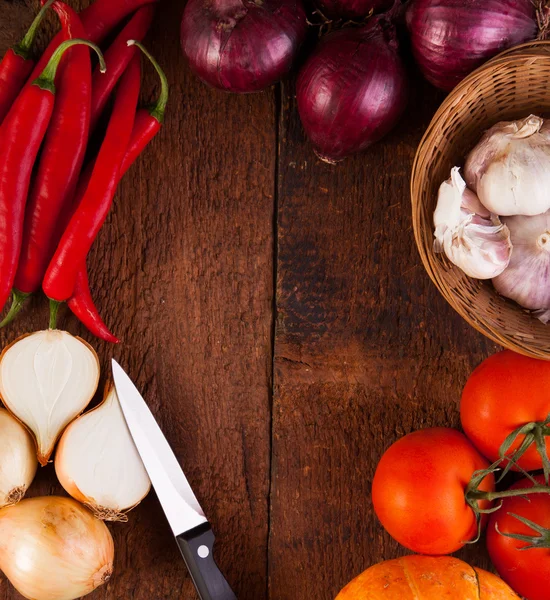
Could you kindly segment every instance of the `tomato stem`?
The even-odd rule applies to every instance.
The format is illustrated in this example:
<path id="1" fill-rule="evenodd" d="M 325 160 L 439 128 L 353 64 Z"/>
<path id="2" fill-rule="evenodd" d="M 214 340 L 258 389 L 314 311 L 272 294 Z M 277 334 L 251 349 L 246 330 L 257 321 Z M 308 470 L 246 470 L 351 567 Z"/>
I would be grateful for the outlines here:
<path id="1" fill-rule="evenodd" d="M 486 500 L 491 502 L 496 500 L 520 496 L 527 496 L 531 494 L 544 493 L 550 494 L 550 486 L 538 486 L 538 485 L 530 488 L 510 489 L 511 490 L 489 492 L 491 491 L 471 490 L 467 491 L 466 495 L 468 500 L 475 501 Z"/>
<path id="2" fill-rule="evenodd" d="M 500 459 L 508 459 L 508 463 L 504 469 L 501 478 L 505 477 L 512 467 L 517 465 L 518 462 L 528 449 L 534 444 L 541 458 L 546 485 L 550 485 L 550 459 L 546 448 L 545 437 L 550 436 L 550 414 L 545 421 L 531 422 L 523 425 L 512 432 L 504 441 L 499 450 Z M 508 454 L 511 448 L 517 441 L 520 436 L 524 436 L 522 443 L 512 454 Z"/>
<path id="3" fill-rule="evenodd" d="M 479 506 L 480 501 L 492 502 L 512 497 L 527 497 L 531 494 L 538 494 L 543 493 L 550 494 L 550 485 L 539 485 L 533 477 L 527 473 L 524 474 L 533 482 L 533 486 L 529 488 L 511 489 L 503 491 L 487 491 L 478 489 L 487 476 L 493 475 L 498 471 L 503 460 L 512 460 L 507 456 L 487 468 L 477 471 L 473 474 L 465 492 L 465 499 L 466 503 L 471 509 L 475 515 L 477 526 L 477 535 L 475 539 L 467 543 L 476 543 L 481 538 L 482 522 L 482 515 L 494 513 L 502 508 L 502 501 L 498 505 L 487 509 L 484 509 Z"/>
<path id="4" fill-rule="evenodd" d="M 526 518 L 513 513 L 508 513 L 508 515 L 516 519 L 540 535 L 535 535 L 531 536 L 522 534 L 509 533 L 500 531 L 497 523 L 495 526 L 496 530 L 500 535 L 521 541 L 526 542 L 528 545 L 519 550 L 527 550 L 537 548 L 550 548 L 550 530 L 549 530 Z"/>

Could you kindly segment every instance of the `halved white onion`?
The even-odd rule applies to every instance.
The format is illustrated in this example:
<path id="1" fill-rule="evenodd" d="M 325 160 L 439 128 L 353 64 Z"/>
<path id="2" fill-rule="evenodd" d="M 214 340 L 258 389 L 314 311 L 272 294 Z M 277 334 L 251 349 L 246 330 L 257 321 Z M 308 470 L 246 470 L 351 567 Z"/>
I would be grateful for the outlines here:
<path id="1" fill-rule="evenodd" d="M 136 506 L 149 493 L 151 483 L 127 426 L 113 384 L 108 384 L 102 404 L 76 419 L 65 431 L 60 441 L 56 454 L 55 463 L 56 473 L 60 482 L 69 494 L 90 508 L 98 518 L 106 520 L 125 520 L 124 513 Z"/>
<path id="2" fill-rule="evenodd" d="M 37 469 L 37 463 L 35 447 L 32 439 L 29 433 L 22 424 L 11 415 L 7 410 L 0 408 L 0 508 L 14 504 L 22 499 L 33 480 Z"/>
<path id="3" fill-rule="evenodd" d="M 57 440 L 67 425 L 84 410 L 94 395 L 99 381 L 100 369 L 97 355 L 91 346 L 79 338 L 60 330 L 45 330 L 21 337 L 5 349 L 0 357 L 0 395 L 7 409 L 24 424 L 35 438 L 38 460 L 43 465 L 47 464 Z"/>

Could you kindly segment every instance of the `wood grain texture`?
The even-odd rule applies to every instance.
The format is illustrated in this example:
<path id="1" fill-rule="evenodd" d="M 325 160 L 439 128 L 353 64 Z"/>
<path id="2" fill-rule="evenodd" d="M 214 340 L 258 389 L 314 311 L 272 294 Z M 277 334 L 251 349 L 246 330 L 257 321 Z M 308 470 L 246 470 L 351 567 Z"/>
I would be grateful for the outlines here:
<path id="1" fill-rule="evenodd" d="M 255 600 L 266 596 L 270 427 L 270 388 L 272 359 L 273 221 L 276 135 L 274 93 L 241 98 L 207 90 L 188 70 L 179 47 L 179 23 L 184 4 L 177 0 L 163 0 L 146 44 L 166 70 L 171 86 L 171 99 L 164 129 L 123 181 L 111 213 L 89 258 L 90 280 L 100 310 L 124 344 L 116 348 L 95 342 L 68 312 L 59 324 L 95 343 L 105 368 L 112 354 L 122 363 L 143 392 L 181 463 L 218 536 L 217 559 L 240 599 Z M 109 584 L 91 595 L 90 599 L 191 600 L 197 596 L 156 499 L 153 494 L 129 515 L 129 523 L 111 526 L 116 546 L 115 574 Z M 4 51 L 24 31 L 38 2 L 0 2 L 0 51 Z M 36 301 L 13 328 L 0 333 L 3 345 L 21 332 L 46 326 L 47 308 L 44 298 Z M 41 472 L 32 494 L 61 492 L 51 466 Z M 153 68 L 145 64 L 143 101 L 151 101 L 159 87 Z M 20 596 L 4 580 L 0 585 L 0 600 L 14 600 Z M 75 9 L 85 4 L 70 0 Z"/>
<path id="2" fill-rule="evenodd" d="M 371 509 L 370 486 L 379 455 L 398 437 L 418 427 L 459 424 L 457 401 L 470 369 L 496 348 L 472 330 L 445 304 L 425 275 L 414 245 L 410 219 L 409 176 L 416 145 L 443 96 L 416 78 L 410 109 L 395 133 L 366 153 L 333 168 L 318 161 L 305 140 L 296 111 L 292 81 L 278 90 L 246 97 L 230 96 L 208 89 L 191 75 L 181 55 L 178 40 L 182 0 L 163 0 L 147 45 L 166 69 L 173 90 L 165 128 L 123 181 L 113 210 L 89 258 L 91 284 L 99 308 L 124 344 L 116 348 L 95 342 L 70 314 L 64 313 L 59 324 L 95 343 L 105 368 L 112 354 L 126 367 L 149 402 L 214 525 L 218 538 L 218 559 L 240 600 L 329 600 L 367 565 L 405 553 L 382 529 Z M 115 577 L 89 598 L 93 600 L 192 600 L 197 598 L 154 494 L 131 514 L 129 523 L 111 526 L 117 549 Z M 0 2 L 0 53 L 20 37 L 36 8 L 35 0 L 4 0 Z M 14 327 L 0 333 L 2 344 L 48 323 L 45 299 L 37 297 Z M 62 493 L 50 466 L 40 471 L 31 494 Z M 146 66 L 143 101 L 153 98 L 158 85 L 153 71 Z M 459 554 L 481 567 L 489 565 L 481 545 Z M 0 575 L 0 600 L 16 600 L 20 597 Z M 39 42 L 44 46 L 56 23 L 51 16 Z M 76 9 L 90 2 L 70 0 Z M 274 307 L 274 268 L 276 272 L 276 311 Z"/>
<path id="3" fill-rule="evenodd" d="M 373 513 L 370 490 L 375 467 L 383 451 L 397 438 L 417 428 L 441 425 L 459 425 L 457 405 L 462 387 L 472 367 L 495 348 L 467 326 L 442 300 L 424 273 L 414 243 L 410 217 L 409 176 L 416 146 L 442 96 L 419 82 L 407 113 L 397 131 L 363 155 L 333 167 L 318 161 L 305 139 L 296 112 L 292 83 L 284 88 L 280 129 L 280 161 L 278 187 L 278 236 L 277 319 L 275 352 L 269 597 L 274 600 L 331 599 L 353 577 L 374 563 L 406 553 L 384 532 Z M 461 553 L 481 567 L 488 563 L 481 545 Z"/>

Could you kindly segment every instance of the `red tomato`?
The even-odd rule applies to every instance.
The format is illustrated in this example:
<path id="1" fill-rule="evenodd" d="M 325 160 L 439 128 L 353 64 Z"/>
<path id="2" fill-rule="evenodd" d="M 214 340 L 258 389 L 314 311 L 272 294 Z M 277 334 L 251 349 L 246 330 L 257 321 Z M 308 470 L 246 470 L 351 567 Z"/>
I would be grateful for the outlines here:
<path id="1" fill-rule="evenodd" d="M 492 462 L 498 460 L 500 447 L 507 436 L 515 430 L 528 423 L 545 421 L 550 413 L 550 362 L 530 358 L 505 350 L 490 357 L 478 366 L 472 374 L 463 391 L 460 410 L 463 429 L 478 450 Z M 542 468 L 542 459 L 532 445 L 518 462 L 523 469 L 530 471 Z M 524 438 L 520 436 L 511 451 L 517 448 Z M 550 441 L 547 437 L 546 442 L 548 451 L 550 451 Z"/>
<path id="2" fill-rule="evenodd" d="M 510 513 L 523 517 L 545 528 L 550 529 L 550 494 L 530 494 L 529 500 L 521 496 L 504 499 L 502 508 L 491 516 L 487 532 L 487 546 L 491 559 L 500 575 L 517 593 L 529 600 L 548 600 L 550 596 L 550 548 L 540 548 L 523 550 L 529 543 L 504 536 L 501 533 L 510 533 L 538 537 L 539 533 L 512 516 Z M 515 484 L 512 488 L 528 488 L 533 486 L 530 480 L 526 479 Z M 536 477 L 537 481 L 543 485 L 544 477 Z"/>
<path id="3" fill-rule="evenodd" d="M 432 555 L 442 555 L 454 552 L 477 535 L 476 516 L 465 500 L 465 490 L 474 472 L 489 467 L 488 463 L 477 451 L 463 434 L 453 429 L 445 428 L 434 428 L 421 430 L 407 435 L 392 445 L 383 456 L 376 470 L 372 491 L 374 509 L 383 526 L 399 543 L 417 553 Z M 494 490 L 494 476 L 488 476 L 479 487 L 484 491 Z M 488 508 L 491 503 L 481 502 L 481 508 Z"/>

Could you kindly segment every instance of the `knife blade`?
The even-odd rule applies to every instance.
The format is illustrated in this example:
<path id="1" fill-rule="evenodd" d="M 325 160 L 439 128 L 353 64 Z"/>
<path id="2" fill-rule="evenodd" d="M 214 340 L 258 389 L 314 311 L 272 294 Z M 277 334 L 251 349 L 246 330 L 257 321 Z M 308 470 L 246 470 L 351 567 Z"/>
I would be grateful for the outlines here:
<path id="1" fill-rule="evenodd" d="M 236 600 L 236 597 L 214 560 L 214 549 L 215 539 L 212 528 L 205 515 L 169 444 L 145 401 L 130 378 L 118 363 L 113 358 L 112 363 L 113 379 L 120 404 L 129 429 L 171 528 L 201 600 Z"/>

